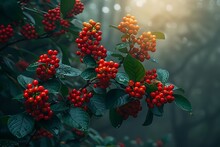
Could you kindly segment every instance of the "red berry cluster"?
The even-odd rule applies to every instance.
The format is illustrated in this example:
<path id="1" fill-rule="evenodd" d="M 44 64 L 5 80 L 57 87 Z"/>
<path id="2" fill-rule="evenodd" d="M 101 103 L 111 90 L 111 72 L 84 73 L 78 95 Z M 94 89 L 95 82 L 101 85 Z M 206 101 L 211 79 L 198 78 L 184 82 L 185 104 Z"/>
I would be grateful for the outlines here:
<path id="1" fill-rule="evenodd" d="M 25 90 L 24 91 L 23 95 L 25 99 L 25 104 L 26 110 L 34 119 L 38 121 L 43 119 L 46 120 L 50 119 L 52 117 L 53 113 L 50 107 L 50 103 L 47 102 L 49 97 L 48 94 L 48 90 L 43 87 L 38 85 L 38 81 L 36 80 L 33 81 L 33 82 L 27 85 L 27 89 Z"/>
<path id="2" fill-rule="evenodd" d="M 150 93 L 150 97 L 152 98 L 146 98 L 146 102 L 147 102 L 149 108 L 153 108 L 155 104 L 158 108 L 159 107 L 168 102 L 171 103 L 173 101 L 174 101 L 173 91 L 174 87 L 173 85 L 165 86 L 161 83 L 158 83 L 157 86 L 157 90 L 153 92 Z"/>
<path id="3" fill-rule="evenodd" d="M 6 28 L 4 25 L 0 25 L 0 43 L 4 43 L 8 41 L 13 35 L 14 31 L 11 25 L 7 25 Z"/>
<path id="4" fill-rule="evenodd" d="M 20 31 L 22 35 L 28 39 L 34 39 L 38 38 L 38 34 L 35 29 L 35 27 L 29 24 L 25 24 L 27 25 L 22 26 L 22 29 Z"/>
<path id="5" fill-rule="evenodd" d="M 140 99 L 142 98 L 145 93 L 146 89 L 146 87 L 139 82 L 135 82 L 131 80 L 130 80 L 128 85 L 125 90 L 127 94 L 128 93 L 131 97 L 134 97 Z"/>
<path id="6" fill-rule="evenodd" d="M 89 93 L 85 87 L 84 89 L 80 90 L 73 89 L 69 94 L 68 96 L 68 100 L 76 107 L 80 107 L 86 110 L 87 110 L 87 106 L 84 104 L 90 101 L 90 99 L 93 95 L 90 91 Z"/>
<path id="7" fill-rule="evenodd" d="M 79 14 L 83 12 L 84 8 L 84 4 L 79 0 L 75 0 L 75 4 L 74 7 L 67 15 L 68 18 L 74 17 L 74 16 Z"/>
<path id="8" fill-rule="evenodd" d="M 82 60 L 84 56 L 89 54 L 90 55 L 96 60 L 103 59 L 107 56 L 107 50 L 103 47 L 105 46 L 100 45 L 100 41 L 102 40 L 101 34 L 102 36 L 102 32 L 100 31 L 101 25 L 100 23 L 93 21 L 95 20 L 90 20 L 89 23 L 84 22 L 83 25 L 84 26 L 82 30 L 79 34 L 79 36 L 76 40 L 77 45 L 78 43 L 78 48 L 81 50 L 76 52 L 76 54 L 80 56 L 82 62 Z"/>
<path id="9" fill-rule="evenodd" d="M 128 118 L 130 115 L 134 117 L 137 117 L 138 112 L 142 110 L 141 104 L 139 100 L 134 100 L 132 101 L 131 101 L 124 105 L 119 107 L 117 110 L 118 113 L 120 113 L 118 114 L 122 116 L 124 120 L 128 119 Z"/>
<path id="10" fill-rule="evenodd" d="M 23 60 L 20 60 L 15 64 L 18 69 L 22 72 L 26 70 L 26 69 L 29 65 L 30 64 L 26 61 L 22 59 Z"/>
<path id="11" fill-rule="evenodd" d="M 151 84 L 153 80 L 155 80 L 157 78 L 157 74 L 156 69 L 151 69 L 153 70 L 148 70 L 145 75 L 144 77 L 144 81 L 142 82 L 145 82 L 149 84 Z"/>
<path id="12" fill-rule="evenodd" d="M 38 130 L 37 131 L 36 133 L 33 137 L 34 140 L 42 138 L 42 137 L 53 138 L 53 134 L 46 130 L 47 129 L 42 128 Z"/>
<path id="13" fill-rule="evenodd" d="M 100 59 L 98 62 L 98 66 L 99 67 L 95 68 L 96 74 L 97 72 L 97 77 L 99 81 L 98 83 L 94 85 L 94 87 L 98 87 L 96 86 L 103 88 L 107 88 L 109 85 L 110 79 L 112 79 L 116 78 L 116 75 L 118 71 L 119 65 L 119 64 L 112 61 L 108 61 L 110 62 L 103 60 L 105 59 Z"/>
<path id="14" fill-rule="evenodd" d="M 48 50 L 48 54 L 44 54 L 40 56 L 38 61 L 36 62 L 43 63 L 37 67 L 36 71 L 38 78 L 42 80 L 43 81 L 45 81 L 53 77 L 56 73 L 56 68 L 60 67 L 59 66 L 59 61 L 60 61 L 57 57 L 58 52 L 55 50 Z"/>
<path id="15" fill-rule="evenodd" d="M 85 133 L 82 131 L 75 128 L 72 129 L 72 130 L 78 137 L 82 137 L 85 136 Z"/>
<path id="16" fill-rule="evenodd" d="M 44 20 L 43 18 L 42 22 L 44 25 L 44 30 L 47 31 L 53 31 L 58 27 L 55 25 L 60 24 L 63 28 L 56 33 L 57 34 L 61 34 L 66 32 L 67 31 L 66 28 L 68 28 L 70 25 L 69 21 L 65 20 L 60 17 L 60 7 L 56 7 L 56 8 L 49 10 L 48 9 L 48 13 L 44 14 Z"/>

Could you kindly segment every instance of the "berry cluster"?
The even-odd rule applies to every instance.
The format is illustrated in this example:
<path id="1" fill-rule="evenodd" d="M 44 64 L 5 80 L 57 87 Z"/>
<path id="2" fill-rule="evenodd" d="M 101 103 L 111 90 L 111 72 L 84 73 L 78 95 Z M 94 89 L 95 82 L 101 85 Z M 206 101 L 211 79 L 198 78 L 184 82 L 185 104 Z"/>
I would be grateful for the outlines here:
<path id="1" fill-rule="evenodd" d="M 110 79 L 112 79 L 116 78 L 116 74 L 117 74 L 119 66 L 119 64 L 112 61 L 108 61 L 110 62 L 103 60 L 105 59 L 100 59 L 98 63 L 98 67 L 96 69 L 95 67 L 96 74 L 97 72 L 97 77 L 99 81 L 98 83 L 94 85 L 94 87 L 98 87 L 96 86 L 103 88 L 107 88 L 109 85 Z"/>
<path id="2" fill-rule="evenodd" d="M 131 101 L 124 105 L 119 107 L 117 110 L 118 113 L 120 113 L 118 114 L 122 116 L 124 120 L 128 119 L 128 118 L 130 115 L 134 117 L 137 117 L 138 112 L 142 110 L 141 104 L 139 100 L 134 100 L 132 101 Z"/>
<path id="3" fill-rule="evenodd" d="M 146 84 L 151 84 L 153 83 L 151 82 L 157 78 L 157 74 L 156 69 L 151 69 L 153 70 L 148 70 L 145 75 L 144 77 L 144 81 L 142 81 L 148 83 Z"/>
<path id="4" fill-rule="evenodd" d="M 74 7 L 67 15 L 68 18 L 74 17 L 74 16 L 79 14 L 83 12 L 84 8 L 84 4 L 79 0 L 75 0 L 75 4 Z"/>
<path id="5" fill-rule="evenodd" d="M 41 64 L 37 67 L 36 71 L 38 78 L 42 80 L 43 81 L 45 81 L 53 77 L 56 73 L 56 68 L 60 67 L 59 66 L 59 61 L 60 61 L 57 57 L 58 52 L 55 50 L 48 50 L 48 54 L 44 54 L 40 56 L 38 61 L 36 62 L 41 63 L 43 64 Z"/>
<path id="6" fill-rule="evenodd" d="M 44 30 L 47 31 L 53 31 L 58 27 L 55 25 L 60 24 L 62 28 L 62 29 L 57 32 L 56 34 L 62 34 L 66 32 L 67 30 L 65 29 L 69 28 L 70 24 L 69 21 L 65 20 L 60 17 L 60 7 L 56 7 L 56 8 L 49 10 L 48 9 L 48 13 L 44 14 L 44 20 L 43 18 L 42 23 L 44 26 Z"/>
<path id="7" fill-rule="evenodd" d="M 50 103 L 47 102 L 49 97 L 48 94 L 48 90 L 43 87 L 38 85 L 38 81 L 36 80 L 33 81 L 33 82 L 27 85 L 27 89 L 25 90 L 24 91 L 23 95 L 25 99 L 25 104 L 26 110 L 34 119 L 38 121 L 42 119 L 47 120 L 51 118 L 53 114 L 53 113 L 50 107 Z"/>
<path id="8" fill-rule="evenodd" d="M 38 130 L 37 131 L 36 133 L 33 137 L 34 140 L 42 138 L 42 137 L 53 138 L 53 134 L 46 130 L 47 129 L 42 128 Z"/>
<path id="9" fill-rule="evenodd" d="M 76 107 L 80 107 L 84 109 L 85 110 L 87 110 L 87 106 L 84 104 L 90 101 L 90 99 L 93 95 L 90 91 L 89 93 L 85 87 L 84 89 L 80 90 L 73 89 L 69 94 L 68 96 L 68 100 Z"/>
<path id="10" fill-rule="evenodd" d="M 102 40 L 101 34 L 102 36 L 102 32 L 100 31 L 101 25 L 100 23 L 93 21 L 95 20 L 90 20 L 89 23 L 84 22 L 83 25 L 84 26 L 82 30 L 79 34 L 79 36 L 76 40 L 76 42 L 80 51 L 77 51 L 76 54 L 80 56 L 82 62 L 82 60 L 84 56 L 89 54 L 90 55 L 96 60 L 103 59 L 107 56 L 107 50 L 103 47 L 105 46 L 100 45 L 100 41 Z"/>
<path id="11" fill-rule="evenodd" d="M 8 41 L 13 35 L 14 31 L 11 25 L 7 25 L 6 28 L 4 25 L 0 25 L 0 43 L 4 43 Z"/>
<path id="12" fill-rule="evenodd" d="M 131 97 L 134 97 L 140 99 L 142 98 L 145 93 L 146 89 L 146 87 L 139 82 L 135 82 L 131 80 L 130 80 L 128 85 L 125 90 L 127 94 L 128 93 Z"/>
<path id="13" fill-rule="evenodd" d="M 22 26 L 22 29 L 20 31 L 22 35 L 28 39 L 34 39 L 38 38 L 38 34 L 35 29 L 35 27 L 29 24 L 25 24 L 27 25 Z"/>
<path id="14" fill-rule="evenodd" d="M 146 102 L 147 102 L 149 108 L 153 108 L 155 104 L 158 108 L 159 107 L 168 102 L 171 103 L 173 101 L 174 101 L 173 91 L 174 87 L 173 85 L 165 86 L 161 83 L 158 83 L 157 86 L 157 90 L 153 92 L 150 93 L 150 97 L 152 98 L 146 98 Z"/>
<path id="15" fill-rule="evenodd" d="M 85 136 L 85 133 L 82 131 L 75 128 L 72 129 L 72 130 L 78 137 L 82 137 Z"/>

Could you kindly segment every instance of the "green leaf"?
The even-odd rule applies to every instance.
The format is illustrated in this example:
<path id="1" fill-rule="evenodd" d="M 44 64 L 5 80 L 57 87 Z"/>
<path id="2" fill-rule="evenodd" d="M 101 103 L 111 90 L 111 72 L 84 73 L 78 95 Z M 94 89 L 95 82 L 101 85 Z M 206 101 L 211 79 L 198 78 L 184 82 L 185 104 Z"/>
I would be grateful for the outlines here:
<path id="1" fill-rule="evenodd" d="M 129 47 L 129 43 L 127 42 L 123 42 L 125 43 L 120 43 L 116 45 L 115 49 L 118 50 L 123 53 L 128 53 L 128 51 L 127 47 Z"/>
<path id="2" fill-rule="evenodd" d="M 60 5 L 60 9 L 63 16 L 64 19 L 68 13 L 69 12 L 73 9 L 75 4 L 75 0 L 61 0 Z"/>
<path id="3" fill-rule="evenodd" d="M 128 85 L 129 79 L 126 73 L 118 72 L 115 79 L 117 82 L 126 86 Z"/>
<path id="4" fill-rule="evenodd" d="M 175 88 L 175 86 L 173 92 L 176 94 L 184 94 L 185 92 L 186 91 L 182 88 Z"/>
<path id="5" fill-rule="evenodd" d="M 40 65 L 45 64 L 43 63 L 36 62 L 31 64 L 25 69 L 28 71 L 36 71 L 37 67 Z"/>
<path id="6" fill-rule="evenodd" d="M 89 107 L 93 113 L 94 114 L 97 116 L 101 116 L 104 115 L 104 114 L 107 109 L 105 104 L 105 100 L 103 96 L 103 95 L 94 94 L 92 98 L 91 98 L 89 103 Z"/>
<path id="7" fill-rule="evenodd" d="M 161 117 L 163 114 L 163 105 L 160 107 L 154 106 L 154 108 L 151 108 L 150 111 L 156 116 L 157 116 Z"/>
<path id="8" fill-rule="evenodd" d="M 110 55 L 119 59 L 117 60 L 123 60 L 124 57 L 120 54 L 113 53 Z"/>
<path id="9" fill-rule="evenodd" d="M 118 99 L 123 99 L 123 95 L 124 96 L 128 94 L 124 91 L 126 90 L 120 89 L 113 89 L 109 91 L 108 92 L 106 96 L 106 104 L 107 108 L 113 108 L 113 106 L 117 103 Z"/>
<path id="10" fill-rule="evenodd" d="M 146 91 L 149 95 L 152 91 L 153 92 L 157 90 L 157 84 L 145 84 L 146 88 Z"/>
<path id="11" fill-rule="evenodd" d="M 18 142 L 14 141 L 15 140 L 4 139 L 0 139 L 0 146 L 3 147 L 8 147 L 19 146 Z"/>
<path id="12" fill-rule="evenodd" d="M 51 110 L 55 112 L 61 112 L 69 109 L 69 106 L 68 108 L 64 102 L 58 102 L 58 103 L 51 105 Z"/>
<path id="13" fill-rule="evenodd" d="M 151 124 L 153 120 L 153 115 L 152 111 L 148 110 L 145 121 L 144 120 L 143 126 L 147 126 Z"/>
<path id="14" fill-rule="evenodd" d="M 54 116 L 49 120 L 45 121 L 41 121 L 40 123 L 42 127 L 50 132 L 55 135 L 58 135 L 60 131 L 61 126 L 61 122 L 58 117 Z"/>
<path id="15" fill-rule="evenodd" d="M 109 118 L 111 123 L 113 127 L 118 128 L 120 127 L 123 121 L 122 115 L 121 117 L 117 112 L 116 109 L 110 109 L 109 114 Z"/>
<path id="16" fill-rule="evenodd" d="M 69 112 L 69 113 L 63 115 L 63 122 L 67 125 L 69 126 L 80 130 L 85 131 L 87 130 L 89 125 L 90 119 L 88 114 L 80 108 L 71 108 Z"/>
<path id="17" fill-rule="evenodd" d="M 24 99 L 23 94 L 20 94 L 15 97 L 11 99 L 18 100 Z"/>
<path id="18" fill-rule="evenodd" d="M 59 81 L 55 79 L 50 79 L 52 80 L 49 80 L 42 85 L 46 88 L 44 89 L 49 89 L 47 90 L 51 93 L 58 93 L 61 87 L 61 85 Z"/>
<path id="19" fill-rule="evenodd" d="M 187 99 L 183 96 L 178 94 L 174 94 L 175 100 L 175 104 L 180 108 L 185 111 L 187 111 L 191 112 L 192 111 L 192 107 L 190 102 L 187 100 L 189 99 Z"/>
<path id="20" fill-rule="evenodd" d="M 125 71 L 129 77 L 130 80 L 139 81 L 141 81 L 145 74 L 145 70 L 143 65 L 138 60 L 134 58 L 130 55 L 129 54 L 125 57 L 123 65 L 125 70 Z"/>
<path id="21" fill-rule="evenodd" d="M 29 77 L 27 77 L 23 75 L 19 75 L 17 78 L 17 80 L 22 87 L 25 88 L 26 88 L 27 84 L 32 83 L 33 80 L 35 80 Z"/>
<path id="22" fill-rule="evenodd" d="M 86 55 L 83 59 L 83 63 L 84 63 L 88 66 L 95 67 L 97 65 L 96 62 L 93 57 L 90 56 L 92 55 Z"/>
<path id="23" fill-rule="evenodd" d="M 97 73 L 96 73 L 94 68 L 89 68 L 85 69 L 81 74 L 81 76 L 84 80 L 88 80 L 92 79 L 96 77 Z"/>
<path id="24" fill-rule="evenodd" d="M 156 39 L 165 39 L 165 37 L 164 33 L 160 32 L 151 32 L 153 33 L 151 34 L 156 36 Z"/>
<path id="25" fill-rule="evenodd" d="M 71 66 L 63 64 L 61 64 L 58 69 L 57 68 L 56 75 L 59 77 L 66 77 L 64 76 L 71 77 L 75 77 L 80 75 L 81 73 L 81 71 L 79 69 L 71 67 Z"/>
<path id="26" fill-rule="evenodd" d="M 103 95 L 106 94 L 106 89 L 104 88 L 98 88 L 100 87 L 94 88 L 93 86 L 93 89 L 95 93 Z"/>
<path id="27" fill-rule="evenodd" d="M 157 69 L 157 79 L 163 83 L 163 84 L 167 83 L 169 76 L 169 72 L 167 70 L 163 69 Z"/>
<path id="28" fill-rule="evenodd" d="M 24 114 L 17 114 L 19 115 L 15 115 L 9 118 L 8 123 L 8 127 L 11 133 L 18 138 L 20 138 L 24 137 L 30 133 L 31 133 L 34 127 L 34 122 L 33 118 L 28 115 Z"/>

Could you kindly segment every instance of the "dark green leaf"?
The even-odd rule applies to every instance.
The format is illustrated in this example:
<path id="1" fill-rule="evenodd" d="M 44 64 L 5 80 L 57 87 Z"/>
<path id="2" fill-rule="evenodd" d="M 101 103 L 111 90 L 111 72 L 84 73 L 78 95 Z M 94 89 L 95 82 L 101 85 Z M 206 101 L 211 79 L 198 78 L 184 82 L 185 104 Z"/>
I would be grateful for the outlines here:
<path id="1" fill-rule="evenodd" d="M 27 77 L 23 75 L 19 75 L 17 78 L 17 80 L 22 87 L 25 88 L 26 88 L 27 84 L 32 83 L 33 80 L 35 80 L 29 77 Z"/>
<path id="2" fill-rule="evenodd" d="M 147 126 L 151 124 L 153 120 L 153 115 L 152 111 L 148 110 L 145 121 L 144 120 L 143 126 Z"/>
<path id="3" fill-rule="evenodd" d="M 192 111 L 192 107 L 190 102 L 187 100 L 189 99 L 187 99 L 183 96 L 178 94 L 174 94 L 175 100 L 175 104 L 180 108 L 185 111 L 187 111 L 191 112 Z"/>
<path id="4" fill-rule="evenodd" d="M 167 83 L 169 76 L 169 72 L 167 70 L 163 69 L 157 69 L 157 79 L 163 83 L 163 84 Z"/>
<path id="5" fill-rule="evenodd" d="M 49 120 L 45 121 L 42 121 L 40 122 L 43 128 L 44 128 L 50 132 L 55 135 L 58 135 L 60 131 L 61 126 L 61 122 L 58 117 L 54 116 Z"/>
<path id="6" fill-rule="evenodd" d="M 63 16 L 64 19 L 68 13 L 73 9 L 75 4 L 75 0 L 61 0 L 60 5 L 60 9 Z"/>
<path id="7" fill-rule="evenodd" d="M 32 132 L 34 126 L 34 122 L 33 118 L 28 115 L 24 114 L 19 114 L 15 115 L 9 118 L 8 123 L 8 127 L 11 133 L 18 138 L 20 138 L 24 137 L 30 133 Z"/>
<path id="8" fill-rule="evenodd" d="M 55 112 L 61 112 L 69 109 L 69 106 L 68 108 L 64 102 L 60 102 L 52 105 L 51 106 L 51 110 Z"/>
<path id="9" fill-rule="evenodd" d="M 156 116 L 157 116 L 161 117 L 163 114 L 163 105 L 160 107 L 154 106 L 154 108 L 150 109 L 152 113 Z"/>
<path id="10" fill-rule="evenodd" d="M 59 81 L 54 79 L 50 79 L 52 80 L 49 80 L 42 85 L 46 88 L 44 89 L 49 89 L 47 90 L 51 93 L 58 93 L 61 87 L 61 85 Z"/>
<path id="11" fill-rule="evenodd" d="M 15 97 L 11 99 L 19 100 L 24 99 L 23 94 L 20 94 Z"/>
<path id="12" fill-rule="evenodd" d="M 156 39 L 165 39 L 165 37 L 164 33 L 160 32 L 151 32 L 153 33 L 151 34 L 156 36 Z"/>
<path id="13" fill-rule="evenodd" d="M 122 115 L 121 117 L 117 112 L 116 109 L 110 109 L 109 114 L 110 121 L 113 127 L 118 128 L 120 127 L 123 121 Z"/>
<path id="14" fill-rule="evenodd" d="M 100 87 L 95 88 L 93 87 L 94 92 L 98 94 L 102 94 L 102 95 L 106 94 L 106 89 L 104 88 L 98 88 Z"/>
<path id="15" fill-rule="evenodd" d="M 128 85 L 129 79 L 127 75 L 125 74 L 127 73 L 118 72 L 115 79 L 116 79 L 117 82 L 126 86 Z"/>
<path id="16" fill-rule="evenodd" d="M 92 55 L 87 55 L 83 58 L 83 62 L 88 66 L 95 67 L 97 65 L 96 62 L 93 57 L 90 56 Z"/>
<path id="17" fill-rule="evenodd" d="M 97 74 L 98 73 L 96 73 L 94 68 L 88 68 L 81 73 L 81 77 L 85 80 L 89 80 L 95 78 Z"/>
<path id="18" fill-rule="evenodd" d="M 153 92 L 157 90 L 157 84 L 145 84 L 146 88 L 146 91 L 149 95 L 152 91 Z"/>
<path id="19" fill-rule="evenodd" d="M 80 75 L 81 73 L 81 71 L 79 69 L 71 67 L 71 66 L 63 64 L 61 64 L 58 69 L 57 68 L 56 75 L 59 77 L 66 77 L 64 76 L 71 77 L 75 77 Z"/>
<path id="20" fill-rule="evenodd" d="M 175 88 L 175 86 L 173 92 L 176 94 L 184 94 L 185 92 L 183 88 Z"/>
<path id="21" fill-rule="evenodd" d="M 40 65 L 45 64 L 43 63 L 36 62 L 31 64 L 25 69 L 28 71 L 36 71 L 37 67 Z"/>
<path id="22" fill-rule="evenodd" d="M 129 47 L 129 43 L 127 42 L 123 43 L 121 43 L 117 44 L 115 49 L 118 50 L 123 53 L 128 53 L 127 47 Z"/>
<path id="23" fill-rule="evenodd" d="M 89 128 L 88 127 L 90 120 L 89 115 L 84 111 L 80 108 L 71 108 L 69 112 L 69 113 L 63 115 L 63 122 L 67 125 L 74 128 L 84 131 L 85 131 Z"/>
<path id="24" fill-rule="evenodd" d="M 89 106 L 89 107 L 93 113 L 94 114 L 97 116 L 102 116 L 105 112 L 107 109 L 105 104 L 105 100 L 103 96 L 104 95 L 100 95 L 96 94 L 90 99 Z"/>
<path id="25" fill-rule="evenodd" d="M 120 60 L 123 60 L 124 57 L 120 54 L 112 53 L 111 56 L 116 57 Z"/>
<path id="26" fill-rule="evenodd" d="M 126 95 L 128 94 L 124 91 L 126 90 L 120 89 L 113 89 L 109 91 L 108 92 L 106 96 L 106 104 L 107 108 L 113 108 L 113 107 L 117 102 L 119 99 L 123 99 L 125 95 Z"/>
<path id="27" fill-rule="evenodd" d="M 124 60 L 124 63 L 123 63 L 125 71 L 129 77 L 130 80 L 139 81 L 141 81 L 145 74 L 145 70 L 144 67 L 139 61 L 128 54 Z"/>

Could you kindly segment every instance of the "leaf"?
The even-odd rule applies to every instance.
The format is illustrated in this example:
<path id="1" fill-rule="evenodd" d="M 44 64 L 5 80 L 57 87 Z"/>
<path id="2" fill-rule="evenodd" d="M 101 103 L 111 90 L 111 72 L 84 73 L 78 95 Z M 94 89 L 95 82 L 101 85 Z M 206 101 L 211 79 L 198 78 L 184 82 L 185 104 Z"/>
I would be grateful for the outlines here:
<path id="1" fill-rule="evenodd" d="M 117 59 L 119 60 L 123 60 L 124 57 L 120 54 L 112 53 L 111 56 L 119 58 Z"/>
<path id="2" fill-rule="evenodd" d="M 20 94 L 15 97 L 11 99 L 18 100 L 24 99 L 23 94 Z"/>
<path id="3" fill-rule="evenodd" d="M 104 114 L 107 109 L 105 104 L 105 100 L 103 96 L 103 95 L 94 94 L 92 98 L 91 98 L 89 103 L 89 107 L 93 113 L 94 114 L 97 116 L 101 116 L 104 115 Z"/>
<path id="4" fill-rule="evenodd" d="M 141 81 L 145 74 L 145 70 L 144 67 L 139 61 L 128 54 L 125 58 L 124 61 L 123 65 L 125 70 L 125 71 L 129 77 L 130 80 L 139 81 Z"/>
<path id="5" fill-rule="evenodd" d="M 27 84 L 32 83 L 33 80 L 35 80 L 29 77 L 27 77 L 23 75 L 19 75 L 17 78 L 17 80 L 22 87 L 25 88 L 26 88 Z"/>
<path id="6" fill-rule="evenodd" d="M 34 127 L 34 122 L 33 117 L 32 119 L 29 115 L 23 114 L 19 114 L 15 115 L 9 118 L 8 122 L 8 126 L 9 130 L 12 134 L 18 138 L 22 138 L 29 134 L 30 133 L 31 133 Z"/>
<path id="7" fill-rule="evenodd" d="M 93 87 L 94 92 L 98 94 L 102 94 L 102 95 L 106 94 L 106 89 L 104 88 L 98 88 L 100 87 L 95 88 Z"/>
<path id="8" fill-rule="evenodd" d="M 143 126 L 147 126 L 151 124 L 153 120 L 153 115 L 152 111 L 148 110 L 145 121 L 144 120 Z"/>
<path id="9" fill-rule="evenodd" d="M 127 75 L 125 74 L 127 73 L 118 72 L 115 79 L 117 82 L 126 86 L 128 85 L 129 79 Z"/>
<path id="10" fill-rule="evenodd" d="M 145 84 L 146 88 L 146 91 L 149 95 L 152 91 L 153 92 L 157 90 L 157 84 Z"/>
<path id="11" fill-rule="evenodd" d="M 86 55 L 83 59 L 83 63 L 84 63 L 88 66 L 95 67 L 97 65 L 96 62 L 93 57 L 90 56 L 92 55 Z"/>
<path id="12" fill-rule="evenodd" d="M 36 71 L 37 67 L 40 65 L 44 64 L 45 63 L 36 62 L 31 64 L 25 69 L 28 71 Z"/>
<path id="13" fill-rule="evenodd" d="M 50 79 L 52 80 L 49 80 L 42 85 L 46 88 L 44 89 L 49 89 L 47 90 L 51 93 L 58 93 L 61 87 L 61 85 L 59 81 L 55 79 Z"/>
<path id="14" fill-rule="evenodd" d="M 160 107 L 154 106 L 154 107 L 149 110 L 153 113 L 153 115 L 161 117 L 163 114 L 163 105 Z"/>
<path id="15" fill-rule="evenodd" d="M 66 77 L 64 76 L 71 77 L 75 77 L 80 75 L 81 73 L 81 71 L 79 69 L 71 67 L 71 66 L 63 64 L 61 64 L 58 69 L 57 68 L 56 75 L 59 77 Z"/>
<path id="16" fill-rule="evenodd" d="M 63 120 L 64 124 L 68 125 L 69 126 L 80 130 L 85 131 L 87 130 L 89 125 L 90 119 L 88 114 L 80 108 L 71 108 L 69 112 L 68 113 L 63 115 Z"/>
<path id="17" fill-rule="evenodd" d="M 64 102 L 58 102 L 58 103 L 51 105 L 51 110 L 55 112 L 61 112 L 69 109 L 69 106 L 68 108 Z"/>
<path id="18" fill-rule="evenodd" d="M 18 142 L 14 141 L 15 140 L 4 139 L 0 139 L 0 146 L 3 147 L 8 147 L 19 146 Z"/>
<path id="19" fill-rule="evenodd" d="M 151 32 L 153 33 L 151 34 L 156 36 L 156 39 L 165 39 L 165 37 L 164 33 L 160 32 Z"/>
<path id="20" fill-rule="evenodd" d="M 126 104 L 127 103 L 131 101 L 129 100 L 131 100 L 129 95 L 127 94 L 123 95 L 123 96 L 118 98 L 112 107 L 115 108 L 117 108 L 121 106 Z"/>
<path id="21" fill-rule="evenodd" d="M 192 112 L 192 108 L 191 103 L 187 100 L 189 99 L 187 99 L 183 96 L 178 94 L 174 94 L 175 100 L 175 104 L 180 108 L 185 111 L 187 111 Z"/>
<path id="22" fill-rule="evenodd" d="M 88 68 L 82 72 L 80 76 L 85 80 L 89 80 L 95 78 L 97 74 L 98 73 L 96 73 L 94 68 Z"/>
<path id="23" fill-rule="evenodd" d="M 61 0 L 60 5 L 60 9 L 63 16 L 64 19 L 68 13 L 69 12 L 73 9 L 75 4 L 75 0 Z"/>
<path id="24" fill-rule="evenodd" d="M 109 91 L 108 92 L 106 96 L 106 104 L 107 108 L 113 108 L 113 106 L 118 102 L 116 101 L 126 95 L 128 94 L 124 91 L 126 90 L 120 89 L 113 89 Z"/>
<path id="25" fill-rule="evenodd" d="M 163 69 L 157 69 L 157 79 L 163 83 L 163 84 L 167 83 L 169 76 L 169 72 L 167 70 Z"/>
<path id="26" fill-rule="evenodd" d="M 115 49 L 118 50 L 123 53 L 128 53 L 128 51 L 127 47 L 129 47 L 129 43 L 127 42 L 123 42 L 125 43 L 120 43 L 116 45 Z"/>
<path id="27" fill-rule="evenodd" d="M 116 109 L 110 109 L 109 114 L 109 118 L 111 123 L 113 127 L 118 128 L 120 127 L 123 121 L 122 115 L 121 117 L 117 112 Z"/>
<path id="28" fill-rule="evenodd" d="M 54 116 L 49 120 L 45 121 L 43 121 L 39 122 L 41 123 L 42 127 L 50 132 L 55 135 L 58 135 L 60 131 L 61 126 L 61 122 L 58 117 Z"/>

